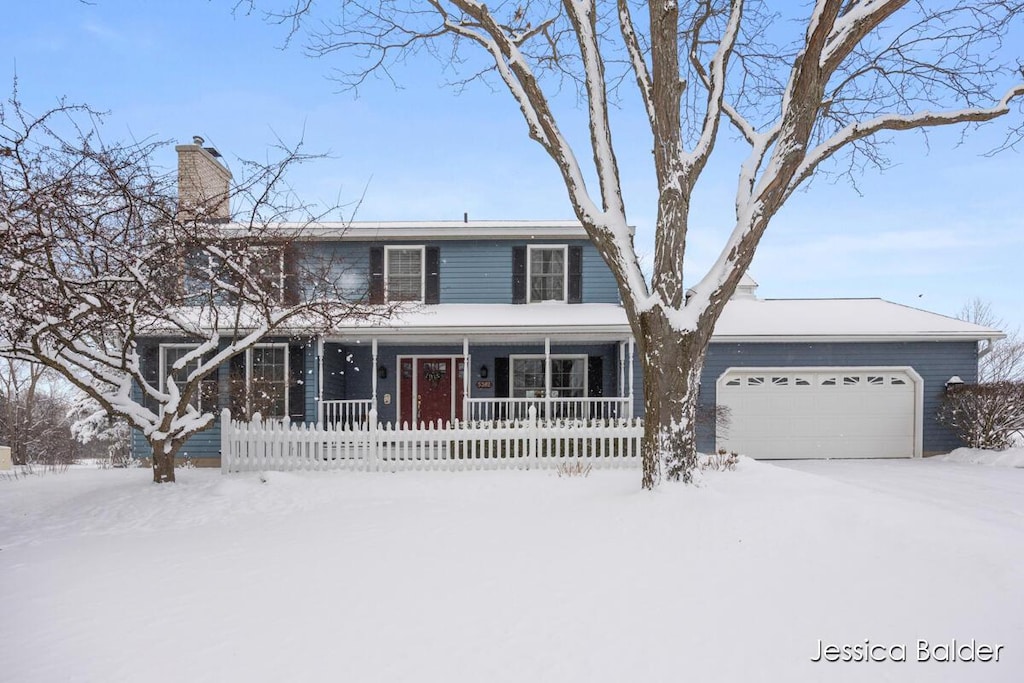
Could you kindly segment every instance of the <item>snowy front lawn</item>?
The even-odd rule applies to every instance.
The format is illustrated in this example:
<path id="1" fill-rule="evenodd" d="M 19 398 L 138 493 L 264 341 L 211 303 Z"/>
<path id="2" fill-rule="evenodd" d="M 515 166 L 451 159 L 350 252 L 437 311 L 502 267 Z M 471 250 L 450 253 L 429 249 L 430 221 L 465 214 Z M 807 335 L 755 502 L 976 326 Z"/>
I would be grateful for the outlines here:
<path id="1" fill-rule="evenodd" d="M 800 463 L 790 467 L 743 461 L 738 472 L 708 474 L 702 488 L 665 485 L 655 495 L 639 492 L 639 472 L 594 472 L 587 478 L 560 478 L 550 472 L 223 475 L 209 470 L 182 470 L 178 485 L 151 485 L 147 470 L 86 470 L 0 481 L 0 681 L 435 681 L 480 683 L 498 681 L 1021 681 L 1024 673 L 1024 469 L 933 461 Z M 960 656 L 999 646 L 999 661 L 939 662 L 955 638 Z M 850 657 L 861 651 L 890 661 L 811 661 L 831 645 Z M 920 640 L 934 661 L 918 662 Z"/>

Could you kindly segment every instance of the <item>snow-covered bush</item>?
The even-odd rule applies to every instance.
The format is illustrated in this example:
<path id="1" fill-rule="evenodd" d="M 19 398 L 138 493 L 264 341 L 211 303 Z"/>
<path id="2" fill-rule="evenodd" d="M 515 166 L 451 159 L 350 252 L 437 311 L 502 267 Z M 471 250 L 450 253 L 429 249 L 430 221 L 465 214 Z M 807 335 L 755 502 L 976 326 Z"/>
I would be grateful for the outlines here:
<path id="1" fill-rule="evenodd" d="M 1024 383 L 998 382 L 988 384 L 966 385 L 949 388 L 938 413 L 939 421 L 954 430 L 966 447 L 994 450 L 1002 450 L 1012 446 L 1016 434 L 1024 429 Z"/>
<path id="2" fill-rule="evenodd" d="M 128 467 L 134 464 L 130 451 L 130 427 L 126 420 L 121 418 L 113 418 L 95 401 L 86 397 L 74 405 L 67 416 L 73 420 L 70 432 L 79 443 L 86 444 L 98 442 L 106 445 L 106 456 L 110 466 L 117 467 Z"/>
<path id="3" fill-rule="evenodd" d="M 724 449 L 720 449 L 715 453 L 709 454 L 701 458 L 699 465 L 700 471 L 734 471 L 739 461 L 739 455 L 734 451 L 727 451 Z"/>

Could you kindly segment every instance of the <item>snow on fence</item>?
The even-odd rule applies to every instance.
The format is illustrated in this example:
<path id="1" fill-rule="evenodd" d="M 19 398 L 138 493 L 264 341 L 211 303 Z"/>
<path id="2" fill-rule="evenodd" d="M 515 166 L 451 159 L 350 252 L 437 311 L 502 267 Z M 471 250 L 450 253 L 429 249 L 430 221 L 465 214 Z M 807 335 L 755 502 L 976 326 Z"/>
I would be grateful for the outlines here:
<path id="1" fill-rule="evenodd" d="M 525 420 L 509 422 L 440 423 L 415 427 L 379 425 L 375 410 L 363 426 L 353 428 L 341 423 L 324 427 L 313 424 L 291 424 L 286 421 L 262 421 L 257 414 L 251 422 L 233 421 L 228 410 L 223 410 L 221 424 L 221 472 L 312 470 L 388 471 L 434 469 L 451 470 L 557 468 L 562 465 L 579 463 L 597 468 L 626 468 L 639 466 L 642 420 L 620 420 L 551 422 L 538 420 L 534 409 Z"/>

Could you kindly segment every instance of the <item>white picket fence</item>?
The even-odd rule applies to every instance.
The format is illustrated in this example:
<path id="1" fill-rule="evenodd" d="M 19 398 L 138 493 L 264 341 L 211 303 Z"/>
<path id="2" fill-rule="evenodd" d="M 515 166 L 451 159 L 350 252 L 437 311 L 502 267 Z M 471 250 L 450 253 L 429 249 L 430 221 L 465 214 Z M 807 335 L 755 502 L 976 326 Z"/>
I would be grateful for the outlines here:
<path id="1" fill-rule="evenodd" d="M 558 423 L 539 420 L 533 410 L 526 420 L 511 422 L 440 423 L 415 427 L 378 424 L 375 410 L 363 427 L 348 428 L 343 424 L 324 426 L 255 419 L 250 422 L 232 420 L 228 410 L 223 410 L 221 422 L 221 472 L 317 470 L 357 470 L 362 471 L 520 469 L 556 468 L 578 464 L 595 468 L 639 468 L 643 425 L 641 420 L 569 421 Z"/>

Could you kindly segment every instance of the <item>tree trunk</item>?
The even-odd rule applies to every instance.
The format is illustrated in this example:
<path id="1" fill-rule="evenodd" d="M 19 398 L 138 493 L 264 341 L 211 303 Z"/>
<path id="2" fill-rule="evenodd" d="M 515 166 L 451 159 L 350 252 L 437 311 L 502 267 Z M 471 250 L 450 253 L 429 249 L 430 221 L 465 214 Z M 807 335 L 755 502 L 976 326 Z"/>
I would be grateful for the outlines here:
<path id="1" fill-rule="evenodd" d="M 644 381 L 645 430 L 641 450 L 643 468 L 642 485 L 644 489 L 652 489 L 658 484 L 663 472 L 669 480 L 691 483 L 697 468 L 696 423 L 697 404 L 700 376 L 704 361 L 708 336 L 698 332 L 681 334 L 670 326 L 663 313 L 658 308 L 641 315 L 642 334 L 638 337 Z"/>
<path id="2" fill-rule="evenodd" d="M 164 441 L 151 442 L 152 451 L 153 483 L 171 483 L 175 482 L 175 478 L 174 461 L 178 446 L 172 442 Z"/>

